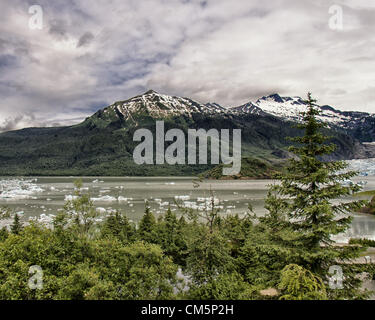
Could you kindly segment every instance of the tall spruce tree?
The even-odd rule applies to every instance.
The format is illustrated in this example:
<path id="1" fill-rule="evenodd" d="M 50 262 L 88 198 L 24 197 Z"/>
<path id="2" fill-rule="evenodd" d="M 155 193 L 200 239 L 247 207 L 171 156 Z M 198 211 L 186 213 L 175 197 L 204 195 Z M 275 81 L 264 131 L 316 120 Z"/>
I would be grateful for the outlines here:
<path id="1" fill-rule="evenodd" d="M 180 224 L 175 213 L 171 211 L 170 207 L 169 207 L 164 217 L 162 222 L 158 224 L 159 229 L 158 232 L 159 244 L 162 248 L 165 254 L 172 257 L 174 262 L 179 265 L 185 266 L 186 250 L 186 242 L 183 233 L 183 229 Z"/>
<path id="2" fill-rule="evenodd" d="M 149 207 L 148 203 L 146 203 L 145 208 L 145 213 L 141 220 L 140 219 L 138 233 L 140 239 L 147 242 L 157 244 L 157 236 L 156 227 L 157 225 L 155 217 L 151 211 L 150 207 Z"/>
<path id="3" fill-rule="evenodd" d="M 15 234 L 19 234 L 22 230 L 23 227 L 18 214 L 15 214 L 14 216 L 13 223 L 10 228 L 12 233 Z"/>
<path id="4" fill-rule="evenodd" d="M 343 289 L 328 290 L 329 298 L 357 298 L 362 297 L 359 288 L 361 284 L 350 264 L 350 260 L 359 256 L 361 248 L 350 246 L 337 246 L 332 237 L 346 231 L 350 226 L 352 218 L 349 214 L 363 205 L 362 201 L 349 201 L 344 198 L 359 191 L 360 187 L 355 184 L 343 185 L 343 181 L 350 179 L 358 173 L 345 171 L 347 164 L 343 161 L 323 161 L 322 157 L 334 151 L 335 145 L 327 143 L 328 137 L 323 134 L 321 129 L 327 125 L 317 120 L 320 111 L 315 108 L 315 102 L 309 93 L 306 102 L 308 108 L 306 112 L 302 113 L 303 121 L 298 127 L 304 130 L 303 136 L 290 139 L 296 144 L 289 148 L 297 157 L 290 160 L 286 171 L 278 176 L 279 183 L 271 186 L 266 202 L 267 215 L 259 219 L 261 226 L 271 239 L 269 246 L 262 246 L 258 254 L 274 252 L 277 257 L 270 262 L 271 268 L 279 268 L 288 263 L 294 263 L 304 267 L 323 279 L 328 288 L 331 275 L 329 271 L 331 266 L 340 265 L 343 270 Z"/>

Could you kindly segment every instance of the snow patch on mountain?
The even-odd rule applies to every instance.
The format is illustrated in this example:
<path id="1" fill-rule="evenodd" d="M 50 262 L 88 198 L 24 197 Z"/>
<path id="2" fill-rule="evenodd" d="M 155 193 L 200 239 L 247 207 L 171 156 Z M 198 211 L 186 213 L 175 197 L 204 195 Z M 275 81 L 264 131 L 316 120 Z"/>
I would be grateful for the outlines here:
<path id="1" fill-rule="evenodd" d="M 205 105 L 188 98 L 166 95 L 158 93 L 155 91 L 151 90 L 141 95 L 137 96 L 125 101 L 115 103 L 106 109 L 104 112 L 108 112 L 112 110 L 123 115 L 125 119 L 131 119 L 134 114 L 144 113 L 155 118 L 160 117 L 168 117 L 183 114 L 190 115 L 193 113 L 199 113 L 212 114 L 225 113 L 227 109 L 215 103 L 209 103 Z"/>
<path id="2" fill-rule="evenodd" d="M 301 112 L 307 111 L 307 105 L 303 99 L 297 96 L 293 97 L 282 97 L 277 94 L 272 94 L 272 95 L 260 98 L 254 103 L 250 102 L 242 106 L 233 108 L 230 109 L 236 113 L 247 113 L 260 115 L 269 114 L 281 118 L 285 120 L 298 122 L 302 121 L 302 117 Z M 317 118 L 322 121 L 329 123 L 327 124 L 343 125 L 353 119 L 351 116 L 328 106 L 315 106 L 322 112 Z M 365 113 L 361 113 L 359 114 L 365 115 Z"/>
<path id="3" fill-rule="evenodd" d="M 226 108 L 214 102 L 203 104 L 189 98 L 160 94 L 153 90 L 150 90 L 145 93 L 124 101 L 117 102 L 99 112 L 99 117 L 102 114 L 109 116 L 114 116 L 128 120 L 133 120 L 134 115 L 141 115 L 150 116 L 154 118 L 164 118 L 182 115 L 191 116 L 195 113 L 202 113 L 206 115 L 239 116 L 247 114 L 251 114 L 261 116 L 271 115 L 282 119 L 286 121 L 299 122 L 303 121 L 301 113 L 307 111 L 307 104 L 302 98 L 297 96 L 291 97 L 283 97 L 278 94 L 274 94 L 260 98 L 255 102 L 249 102 L 237 107 Z M 355 130 L 358 126 L 365 127 L 371 127 L 375 114 L 353 111 L 341 111 L 327 105 L 319 106 L 315 107 L 322 112 L 316 117 L 321 121 L 327 123 L 331 127 L 339 127 L 345 129 Z"/>

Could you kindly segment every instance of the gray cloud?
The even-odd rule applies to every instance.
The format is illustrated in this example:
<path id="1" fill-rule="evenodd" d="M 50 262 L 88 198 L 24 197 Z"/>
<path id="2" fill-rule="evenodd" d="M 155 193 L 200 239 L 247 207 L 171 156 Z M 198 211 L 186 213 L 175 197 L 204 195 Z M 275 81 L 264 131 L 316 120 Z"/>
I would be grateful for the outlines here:
<path id="1" fill-rule="evenodd" d="M 110 7 L 105 0 L 92 2 L 82 0 L 58 2 L 38 0 L 44 11 L 44 30 L 28 30 L 28 0 L 2 0 L 3 18 L 0 22 L 0 127 L 5 128 L 16 128 L 20 126 L 59 123 L 74 123 L 93 112 L 93 106 L 125 99 L 152 88 L 163 93 L 190 97 L 202 102 L 217 102 L 226 106 L 238 105 L 274 92 L 293 96 L 312 91 L 321 103 L 347 110 L 351 109 L 373 111 L 374 65 L 375 45 L 373 16 L 375 8 L 374 2 L 369 0 L 338 0 L 334 2 L 342 6 L 344 15 L 344 29 L 340 31 L 331 30 L 328 25 L 330 17 L 328 10 L 332 4 L 324 0 L 276 0 L 270 1 L 250 0 L 193 0 L 189 1 L 163 0 L 112 0 Z"/>
<path id="2" fill-rule="evenodd" d="M 94 35 L 90 32 L 85 32 L 79 39 L 77 46 L 78 47 L 89 45 L 93 40 L 94 39 Z"/>
<path id="3" fill-rule="evenodd" d="M 33 124 L 37 123 L 36 119 L 35 118 L 32 114 L 27 114 L 29 115 L 18 115 L 14 117 L 10 117 L 4 120 L 2 124 L 0 124 L 0 132 L 13 130 L 20 129 L 24 127 L 33 125 Z M 44 123 L 38 123 L 40 126 L 44 125 Z"/>
<path id="4" fill-rule="evenodd" d="M 50 26 L 49 27 L 49 33 L 54 37 L 59 40 L 62 40 L 67 38 L 67 25 L 65 21 L 57 19 L 56 19 L 49 21 Z"/>

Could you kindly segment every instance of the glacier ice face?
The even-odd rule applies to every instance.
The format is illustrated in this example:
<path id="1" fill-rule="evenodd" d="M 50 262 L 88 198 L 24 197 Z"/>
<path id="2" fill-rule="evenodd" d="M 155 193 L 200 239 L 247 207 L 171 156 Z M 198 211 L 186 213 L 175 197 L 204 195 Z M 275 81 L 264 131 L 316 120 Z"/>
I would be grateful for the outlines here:
<path id="1" fill-rule="evenodd" d="M 359 159 L 349 160 L 347 161 L 349 170 L 358 171 L 360 176 L 375 176 L 375 158 L 370 158 L 368 159 Z"/>

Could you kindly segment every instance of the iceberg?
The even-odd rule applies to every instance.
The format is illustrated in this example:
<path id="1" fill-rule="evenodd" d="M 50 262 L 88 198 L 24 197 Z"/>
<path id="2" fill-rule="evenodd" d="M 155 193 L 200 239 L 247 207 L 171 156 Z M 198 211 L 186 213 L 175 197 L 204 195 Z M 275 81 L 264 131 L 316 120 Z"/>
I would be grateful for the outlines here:
<path id="1" fill-rule="evenodd" d="M 0 200 L 19 200 L 34 199 L 37 197 L 33 196 L 37 193 L 41 193 L 45 190 L 36 184 L 36 179 L 27 180 L 21 179 L 5 179 L 0 181 Z"/>
<path id="2" fill-rule="evenodd" d="M 92 201 L 97 202 L 113 202 L 118 200 L 114 197 L 107 195 L 105 196 L 103 196 L 95 198 L 91 198 Z"/>

